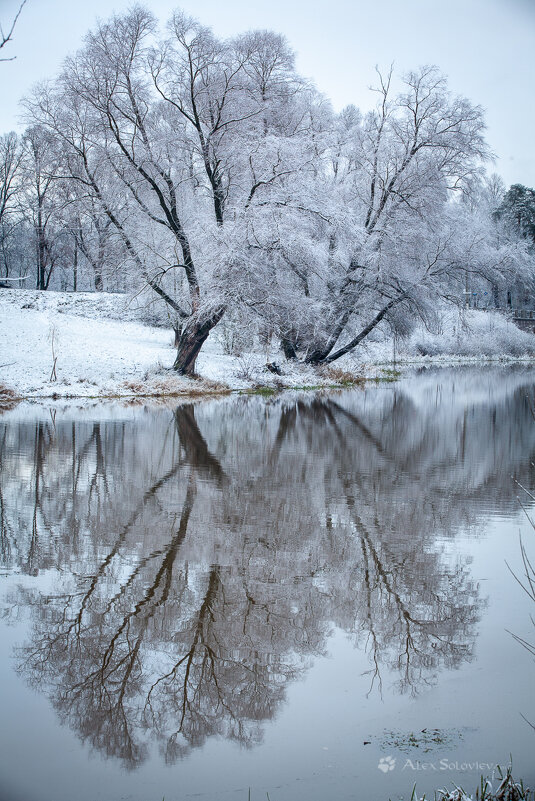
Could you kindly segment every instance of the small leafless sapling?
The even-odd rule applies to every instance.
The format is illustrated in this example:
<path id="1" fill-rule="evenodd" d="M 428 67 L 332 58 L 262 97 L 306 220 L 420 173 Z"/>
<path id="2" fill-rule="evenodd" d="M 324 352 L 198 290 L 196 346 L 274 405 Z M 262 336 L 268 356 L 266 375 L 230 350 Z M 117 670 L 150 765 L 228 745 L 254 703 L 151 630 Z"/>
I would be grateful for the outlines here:
<path id="1" fill-rule="evenodd" d="M 55 345 L 56 331 L 55 326 L 51 325 L 49 333 L 49 338 L 51 343 L 52 357 L 52 368 L 50 376 L 49 381 L 57 381 L 57 375 L 56 371 L 57 357 L 55 350 Z"/>

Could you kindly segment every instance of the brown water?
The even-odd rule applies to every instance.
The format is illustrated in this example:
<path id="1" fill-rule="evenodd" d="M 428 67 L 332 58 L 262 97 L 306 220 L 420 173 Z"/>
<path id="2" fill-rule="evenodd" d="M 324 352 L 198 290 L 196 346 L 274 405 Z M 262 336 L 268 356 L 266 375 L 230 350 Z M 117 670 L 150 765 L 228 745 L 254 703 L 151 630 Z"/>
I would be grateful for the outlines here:
<path id="1" fill-rule="evenodd" d="M 414 782 L 421 793 L 456 782 L 473 791 L 480 776 L 512 758 L 516 774 L 535 783 L 535 733 L 524 718 L 535 722 L 534 661 L 507 630 L 534 642 L 533 606 L 505 565 L 522 574 L 519 533 L 535 555 L 535 536 L 518 501 L 531 502 L 512 477 L 528 490 L 535 486 L 535 422 L 529 408 L 534 396 L 535 371 L 522 368 L 427 371 L 397 383 L 330 395 L 294 394 L 267 399 L 243 396 L 170 408 L 104 406 L 46 409 L 22 405 L 0 417 L 1 635 L 2 724 L 0 736 L 0 798 L 12 801 L 174 801 L 180 799 L 231 799 L 284 801 L 409 798 Z"/>

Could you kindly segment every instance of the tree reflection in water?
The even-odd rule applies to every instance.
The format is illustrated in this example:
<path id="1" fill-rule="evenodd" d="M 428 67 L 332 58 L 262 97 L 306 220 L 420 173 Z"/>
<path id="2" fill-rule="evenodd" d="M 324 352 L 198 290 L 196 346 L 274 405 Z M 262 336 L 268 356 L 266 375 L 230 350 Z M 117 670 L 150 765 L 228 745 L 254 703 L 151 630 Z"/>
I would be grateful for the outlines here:
<path id="1" fill-rule="evenodd" d="M 370 654 L 371 688 L 380 688 L 383 670 L 393 673 L 398 691 L 412 691 L 472 657 L 476 627 L 484 602 L 461 556 L 453 556 L 447 546 L 460 524 L 475 523 L 494 484 L 504 493 L 505 471 L 529 475 L 529 452 L 523 462 L 507 443 L 532 436 L 528 408 L 523 409 L 521 389 L 475 410 L 457 407 L 446 414 L 422 415 L 400 388 L 384 395 L 382 404 L 368 404 L 365 395 L 335 399 L 308 397 L 265 404 L 258 399 L 240 399 L 202 406 L 185 405 L 120 422 L 49 422 L 5 424 L 0 434 L 0 513 L 2 553 L 7 566 L 35 575 L 48 568 L 58 569 L 55 592 L 19 588 L 13 602 L 32 611 L 32 638 L 18 650 L 19 670 L 51 699 L 60 716 L 95 748 L 133 768 L 148 758 L 149 742 L 157 740 L 165 760 L 172 762 L 216 734 L 250 746 L 262 740 L 262 723 L 272 718 L 283 702 L 288 684 L 302 676 L 312 657 L 323 653 L 333 625 L 342 629 Z M 513 488 L 504 503 L 515 503 Z"/>

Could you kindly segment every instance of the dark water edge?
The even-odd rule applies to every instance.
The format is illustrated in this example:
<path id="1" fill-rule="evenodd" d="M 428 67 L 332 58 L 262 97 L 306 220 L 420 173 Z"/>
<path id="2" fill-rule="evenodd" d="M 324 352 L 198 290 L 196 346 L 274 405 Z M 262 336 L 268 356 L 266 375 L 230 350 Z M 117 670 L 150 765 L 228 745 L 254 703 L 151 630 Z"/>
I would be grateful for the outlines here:
<path id="1" fill-rule="evenodd" d="M 6 798 L 29 801 L 114 799 L 248 798 L 295 799 L 408 797 L 415 781 L 421 793 L 456 782 L 473 791 L 480 776 L 512 758 L 516 774 L 535 784 L 534 733 L 521 715 L 535 721 L 532 657 L 506 631 L 530 638 L 533 608 L 504 563 L 520 571 L 519 531 L 528 545 L 535 537 L 519 504 L 520 485 L 533 493 L 535 450 L 535 369 L 516 367 L 425 370 L 398 383 L 334 393 L 288 393 L 270 398 L 240 396 L 167 408 L 110 406 L 37 408 L 22 404 L 0 418 L 0 473 L 2 656 L 4 715 L 0 747 L 0 783 Z"/>

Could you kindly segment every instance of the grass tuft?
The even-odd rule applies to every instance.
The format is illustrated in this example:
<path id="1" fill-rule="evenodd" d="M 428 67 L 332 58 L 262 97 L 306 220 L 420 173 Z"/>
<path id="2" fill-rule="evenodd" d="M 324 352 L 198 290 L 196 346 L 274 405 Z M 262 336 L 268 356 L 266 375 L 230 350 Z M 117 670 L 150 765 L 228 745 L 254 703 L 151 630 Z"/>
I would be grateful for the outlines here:
<path id="1" fill-rule="evenodd" d="M 362 375 L 346 371 L 338 367 L 327 366 L 319 369 L 322 376 L 337 385 L 346 386 L 352 386 L 362 384 L 365 380 Z"/>

